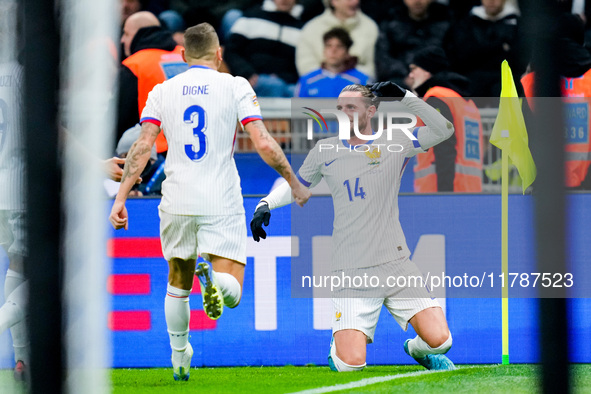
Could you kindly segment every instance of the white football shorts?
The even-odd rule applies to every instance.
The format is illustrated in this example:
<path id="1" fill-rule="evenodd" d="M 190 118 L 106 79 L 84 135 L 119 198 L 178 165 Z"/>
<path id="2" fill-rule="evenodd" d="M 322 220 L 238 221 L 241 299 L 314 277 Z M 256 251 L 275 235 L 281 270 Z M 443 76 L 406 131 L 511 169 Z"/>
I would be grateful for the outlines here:
<path id="1" fill-rule="evenodd" d="M 402 329 L 406 331 L 408 327 L 408 322 L 414 315 L 423 310 L 432 307 L 441 307 L 438 302 L 424 286 L 397 287 L 383 288 L 378 289 L 345 289 L 339 294 L 357 294 L 359 297 L 332 297 L 333 315 L 332 322 L 333 334 L 338 331 L 348 329 L 353 329 L 363 332 L 367 337 L 368 343 L 372 343 L 382 307 L 384 305 Z M 384 283 L 384 273 L 407 277 L 421 275 L 415 264 L 408 259 L 402 261 L 391 262 L 377 267 L 370 267 L 361 269 L 347 270 L 348 275 L 354 274 L 361 275 L 367 272 L 374 275 L 378 274 Z M 375 297 L 379 293 L 387 293 L 388 297 Z"/>
<path id="2" fill-rule="evenodd" d="M 196 259 L 200 255 L 205 259 L 210 261 L 209 255 L 214 255 L 246 264 L 246 226 L 244 214 L 230 215 L 212 215 L 196 216 L 171 214 L 159 209 L 160 223 L 160 233 L 163 255 L 168 262 L 173 258 L 177 258 L 185 260 Z"/>

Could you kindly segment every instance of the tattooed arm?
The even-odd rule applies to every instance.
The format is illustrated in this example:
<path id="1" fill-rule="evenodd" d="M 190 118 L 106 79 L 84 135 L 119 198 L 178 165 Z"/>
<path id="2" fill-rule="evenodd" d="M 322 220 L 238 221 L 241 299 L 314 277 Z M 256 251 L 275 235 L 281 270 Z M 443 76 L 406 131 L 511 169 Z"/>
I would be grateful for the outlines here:
<path id="1" fill-rule="evenodd" d="M 143 122 L 142 129 L 139 137 L 134 143 L 128 152 L 118 193 L 115 199 L 109 219 L 115 229 L 128 228 L 128 217 L 125 203 L 128 195 L 134 185 L 145 167 L 150 157 L 152 147 L 160 131 L 160 127 L 148 122 Z"/>
<path id="2" fill-rule="evenodd" d="M 283 177 L 284 177 L 290 186 L 296 203 L 301 206 L 305 204 L 311 195 L 310 191 L 299 182 L 281 148 L 268 132 L 264 124 L 261 120 L 256 120 L 246 124 L 245 129 L 253 143 L 258 153 L 265 162 L 279 173 Z"/>

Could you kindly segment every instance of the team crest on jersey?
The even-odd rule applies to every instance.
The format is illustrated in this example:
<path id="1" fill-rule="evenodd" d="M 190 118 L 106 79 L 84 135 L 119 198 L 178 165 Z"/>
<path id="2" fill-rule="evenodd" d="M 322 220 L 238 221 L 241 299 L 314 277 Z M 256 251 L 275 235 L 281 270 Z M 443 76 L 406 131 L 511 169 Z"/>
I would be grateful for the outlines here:
<path id="1" fill-rule="evenodd" d="M 338 312 L 337 310 L 335 317 L 336 317 L 336 321 L 340 321 L 341 316 L 342 316 L 341 312 Z"/>
<path id="2" fill-rule="evenodd" d="M 252 101 L 255 106 L 259 106 L 259 103 L 256 95 L 255 94 L 252 98 Z"/>
<path id="3" fill-rule="evenodd" d="M 365 154 L 370 160 L 369 165 L 371 166 L 375 166 L 377 167 L 381 163 L 379 159 L 381 158 L 381 152 L 379 148 L 375 148 L 371 151 L 366 151 Z"/>

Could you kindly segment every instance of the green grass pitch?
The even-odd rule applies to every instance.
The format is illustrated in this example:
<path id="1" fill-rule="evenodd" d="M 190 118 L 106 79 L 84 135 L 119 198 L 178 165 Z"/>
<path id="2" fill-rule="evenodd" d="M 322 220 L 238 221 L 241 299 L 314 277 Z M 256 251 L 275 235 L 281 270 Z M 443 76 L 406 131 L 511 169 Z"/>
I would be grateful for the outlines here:
<path id="1" fill-rule="evenodd" d="M 326 392 L 351 393 L 503 393 L 533 393 L 540 392 L 539 377 L 539 366 L 528 364 L 514 364 L 512 365 L 462 365 L 455 371 L 430 373 L 419 366 L 369 366 L 363 372 L 345 373 L 334 373 L 326 367 L 311 366 L 307 367 L 247 367 L 225 368 L 192 368 L 190 380 L 186 382 L 175 382 L 172 378 L 172 368 L 142 369 L 113 369 L 111 375 L 113 393 L 129 394 L 196 393 L 292 393 L 308 390 L 308 394 Z M 591 393 L 591 364 L 576 364 L 571 366 L 573 393 Z M 0 388 L 12 387 L 11 391 L 0 391 L 10 393 L 26 393 L 22 385 L 9 382 L 12 378 L 11 370 L 0 371 Z"/>

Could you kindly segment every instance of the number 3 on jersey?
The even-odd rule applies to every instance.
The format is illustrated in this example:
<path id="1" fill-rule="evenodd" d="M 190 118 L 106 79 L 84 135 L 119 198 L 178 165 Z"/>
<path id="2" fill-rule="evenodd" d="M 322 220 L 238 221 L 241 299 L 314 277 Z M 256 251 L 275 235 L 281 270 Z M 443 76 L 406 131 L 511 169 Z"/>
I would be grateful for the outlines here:
<path id="1" fill-rule="evenodd" d="M 197 105 L 193 105 L 186 109 L 183 116 L 184 122 L 193 125 L 193 133 L 194 137 L 198 138 L 198 145 L 197 150 L 194 144 L 185 144 L 185 152 L 191 161 L 200 161 L 207 153 L 207 137 L 204 132 L 207 128 L 207 120 L 205 110 L 201 107 Z"/>
<path id="2" fill-rule="evenodd" d="M 355 182 L 355 186 L 354 195 L 352 195 L 349 179 L 344 182 L 344 185 L 347 189 L 349 199 L 352 203 L 354 197 L 360 197 L 361 199 L 365 199 L 366 194 L 363 189 L 363 187 L 359 187 L 359 178 L 356 178 Z"/>

